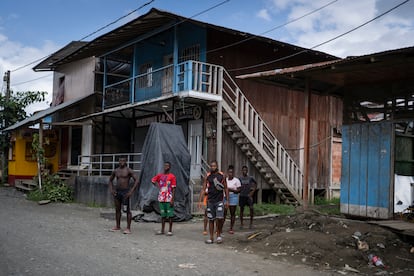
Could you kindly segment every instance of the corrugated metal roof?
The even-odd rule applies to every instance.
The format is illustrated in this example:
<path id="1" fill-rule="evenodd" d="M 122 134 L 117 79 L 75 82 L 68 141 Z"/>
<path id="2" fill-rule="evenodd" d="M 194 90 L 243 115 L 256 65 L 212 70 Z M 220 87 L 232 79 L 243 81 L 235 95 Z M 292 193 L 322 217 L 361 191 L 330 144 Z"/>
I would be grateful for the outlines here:
<path id="1" fill-rule="evenodd" d="M 377 62 L 380 57 L 395 56 L 403 54 L 404 55 L 411 53 L 414 53 L 414 47 L 409 47 L 390 50 L 381 52 L 358 56 L 351 56 L 343 59 L 339 59 L 310 64 L 302 65 L 293 67 L 276 69 L 272 70 L 237 76 L 237 78 L 242 79 L 250 79 L 275 76 L 277 75 L 296 74 L 302 73 L 329 68 L 333 69 L 337 66 L 346 65 L 350 65 L 355 64 L 359 62 L 366 62 L 367 58 L 371 63 Z"/>
<path id="2" fill-rule="evenodd" d="M 335 60 L 327 61 L 315 63 L 302 65 L 291 67 L 279 69 L 270 70 L 266 71 L 236 76 L 240 79 L 245 79 L 256 78 L 272 76 L 280 74 L 284 74 L 297 72 L 304 71 L 310 69 L 320 68 L 325 66 L 334 64 L 339 62 L 343 60 L 339 59 Z"/>
<path id="3" fill-rule="evenodd" d="M 94 95 L 95 94 L 92 94 L 72 100 L 68 101 L 56 106 L 51 107 L 47 109 L 40 111 L 36 113 L 32 116 L 21 121 L 3 130 L 4 131 L 11 131 L 22 127 L 27 126 L 33 125 L 39 123 L 42 119 L 59 111 L 63 110 L 81 102 L 82 101 Z"/>
<path id="4" fill-rule="evenodd" d="M 237 78 L 255 80 L 266 83 L 297 90 L 305 90 L 307 80 L 311 80 L 311 88 L 313 92 L 342 96 L 344 95 L 346 86 L 353 86 L 363 84 L 369 84 L 400 81 L 412 80 L 412 72 L 414 72 L 414 47 L 408 47 L 359 56 L 349 57 L 342 59 L 299 66 L 288 68 L 284 68 L 238 76 Z"/>
<path id="5" fill-rule="evenodd" d="M 189 22 L 206 27 L 233 34 L 242 37 L 243 40 L 250 37 L 254 40 L 293 48 L 296 50 L 305 50 L 305 49 L 297 46 L 263 37 L 203 22 L 184 17 L 179 15 L 153 8 L 147 13 L 105 34 L 98 37 L 77 50 L 59 58 L 49 65 L 50 70 L 59 65 L 84 58 L 94 56 L 98 57 L 103 55 L 109 51 L 126 44 L 141 36 L 151 33 L 164 26 L 168 29 L 175 25 L 185 22 Z M 318 51 L 308 50 L 308 52 L 318 55 L 322 55 L 332 59 L 337 57 Z"/>
<path id="6" fill-rule="evenodd" d="M 68 56 L 78 50 L 82 47 L 87 44 L 87 42 L 79 41 L 73 41 L 68 44 L 45 59 L 33 68 L 34 71 L 46 71 L 50 70 L 54 63 L 62 59 L 63 58 Z"/>

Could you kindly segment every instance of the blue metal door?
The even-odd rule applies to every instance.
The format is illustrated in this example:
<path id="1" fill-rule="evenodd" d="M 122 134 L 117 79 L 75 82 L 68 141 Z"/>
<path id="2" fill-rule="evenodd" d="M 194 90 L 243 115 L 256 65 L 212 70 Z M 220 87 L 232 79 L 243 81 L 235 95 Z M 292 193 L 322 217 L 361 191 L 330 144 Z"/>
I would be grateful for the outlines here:
<path id="1" fill-rule="evenodd" d="M 342 164 L 341 187 L 341 194 L 340 203 L 341 213 L 358 216 L 385 219 L 391 218 L 393 214 L 393 152 L 394 130 L 393 124 L 389 122 L 383 122 L 379 123 L 369 123 L 346 125 L 343 126 L 342 139 L 343 143 L 342 148 Z"/>

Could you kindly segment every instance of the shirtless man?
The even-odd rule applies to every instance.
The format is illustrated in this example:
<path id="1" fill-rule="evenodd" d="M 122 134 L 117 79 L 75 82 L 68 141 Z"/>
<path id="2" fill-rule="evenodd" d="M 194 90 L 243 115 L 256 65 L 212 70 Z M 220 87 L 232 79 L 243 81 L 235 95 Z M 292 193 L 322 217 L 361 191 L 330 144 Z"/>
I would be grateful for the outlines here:
<path id="1" fill-rule="evenodd" d="M 121 204 L 126 205 L 127 221 L 127 227 L 123 233 L 126 234 L 131 234 L 130 225 L 131 227 L 132 214 L 130 208 L 129 198 L 137 188 L 139 184 L 138 178 L 131 168 L 126 166 L 126 158 L 121 157 L 119 160 L 119 167 L 114 170 L 111 175 L 109 181 L 109 189 L 114 198 L 115 207 L 116 211 L 116 226 L 111 229 L 113 232 L 121 230 L 120 226 L 121 216 Z M 132 177 L 134 180 L 134 185 L 130 190 L 129 186 L 129 182 Z M 117 177 L 117 184 L 114 189 L 113 180 Z"/>

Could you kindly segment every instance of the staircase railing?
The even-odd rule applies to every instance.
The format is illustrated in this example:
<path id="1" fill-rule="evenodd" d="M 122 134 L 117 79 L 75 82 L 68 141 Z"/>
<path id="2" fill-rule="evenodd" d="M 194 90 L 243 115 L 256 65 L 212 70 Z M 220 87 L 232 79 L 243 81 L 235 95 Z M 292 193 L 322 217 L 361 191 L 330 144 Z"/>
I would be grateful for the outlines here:
<path id="1" fill-rule="evenodd" d="M 223 100 L 223 107 L 242 130 L 246 136 L 259 152 L 273 170 L 284 183 L 293 195 L 300 201 L 302 197 L 303 183 L 303 174 L 301 170 L 278 140 L 271 130 L 243 93 L 233 79 L 222 66 L 207 64 L 201 62 L 191 61 L 192 79 L 191 88 L 196 90 L 200 89 L 208 93 L 221 93 Z"/>

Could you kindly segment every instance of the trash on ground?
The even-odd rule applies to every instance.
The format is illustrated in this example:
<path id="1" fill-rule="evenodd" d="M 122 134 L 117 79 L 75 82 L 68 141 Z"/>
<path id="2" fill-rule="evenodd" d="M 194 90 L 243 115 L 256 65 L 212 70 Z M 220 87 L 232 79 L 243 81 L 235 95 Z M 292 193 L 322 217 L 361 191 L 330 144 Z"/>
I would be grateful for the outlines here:
<path id="1" fill-rule="evenodd" d="M 384 249 L 385 249 L 385 245 L 382 243 L 377 243 L 377 247 Z"/>
<path id="2" fill-rule="evenodd" d="M 362 251 L 367 251 L 369 250 L 369 246 L 367 242 L 358 240 L 357 244 L 357 248 Z"/>
<path id="3" fill-rule="evenodd" d="M 370 263 L 378 267 L 385 267 L 384 263 L 382 261 L 378 256 L 371 254 L 369 254 L 368 257 L 369 263 Z"/>
<path id="4" fill-rule="evenodd" d="M 355 232 L 354 232 L 353 236 L 354 236 L 358 238 L 360 238 L 362 235 L 362 233 L 358 231 L 357 231 Z"/>
<path id="5" fill-rule="evenodd" d="M 271 253 L 272 256 L 277 256 L 275 257 L 280 256 L 285 256 L 288 254 L 285 252 L 280 252 L 278 253 Z"/>
<path id="6" fill-rule="evenodd" d="M 180 268 L 187 269 L 191 269 L 196 268 L 196 265 L 191 263 L 185 263 L 183 264 L 179 264 L 178 267 Z"/>
<path id="7" fill-rule="evenodd" d="M 247 239 L 250 240 L 260 235 L 262 232 L 258 232 L 256 233 L 255 233 L 249 236 Z"/>
<path id="8" fill-rule="evenodd" d="M 359 273 L 360 271 L 352 267 L 347 264 L 345 264 L 344 269 L 344 270 L 352 272 Z"/>

